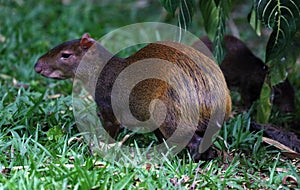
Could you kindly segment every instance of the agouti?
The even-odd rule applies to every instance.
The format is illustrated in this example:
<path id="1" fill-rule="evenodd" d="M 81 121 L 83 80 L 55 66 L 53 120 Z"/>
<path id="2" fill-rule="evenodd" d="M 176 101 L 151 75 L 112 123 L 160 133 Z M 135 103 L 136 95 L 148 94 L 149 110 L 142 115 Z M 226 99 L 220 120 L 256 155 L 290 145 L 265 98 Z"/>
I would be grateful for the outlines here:
<path id="1" fill-rule="evenodd" d="M 173 89 L 171 85 L 162 80 L 154 78 L 149 78 L 136 84 L 130 93 L 129 105 L 132 115 L 137 119 L 141 121 L 145 121 L 149 119 L 151 114 L 149 108 L 152 100 L 157 99 L 161 100 L 164 104 L 166 108 L 166 116 L 163 122 L 155 133 L 160 141 L 163 138 L 168 139 L 179 126 L 179 118 L 187 110 L 181 110 L 181 105 L 188 100 L 178 98 L 182 95 L 194 103 L 190 109 L 200 111 L 196 113 L 197 117 L 197 122 L 193 136 L 187 145 L 194 159 L 194 160 L 205 159 L 209 157 L 203 154 L 198 154 L 198 148 L 204 134 L 213 111 L 219 108 L 218 106 L 223 106 L 224 110 L 218 110 L 224 113 L 223 119 L 219 125 L 229 116 L 231 109 L 231 100 L 227 86 L 223 75 L 217 64 L 207 63 L 200 61 L 200 69 L 193 60 L 200 59 L 203 54 L 191 47 L 173 42 L 164 42 L 152 43 L 146 46 L 131 56 L 125 59 L 112 55 L 107 50 L 88 35 L 84 34 L 81 39 L 65 42 L 57 46 L 39 58 L 35 66 L 35 71 L 40 74 L 48 78 L 61 79 L 71 78 L 75 76 L 76 69 L 83 57 L 91 47 L 96 47 L 102 56 L 111 57 L 99 75 L 95 91 L 94 98 L 99 109 L 99 117 L 104 127 L 111 137 L 116 137 L 123 126 L 115 117 L 112 106 L 112 89 L 115 81 L 123 70 L 137 62 L 144 60 L 156 58 L 161 60 L 165 60 L 181 69 L 190 78 L 185 83 L 192 83 L 196 91 L 196 96 L 192 96 L 191 92 L 184 90 Z M 182 76 L 174 76 L 173 70 L 165 65 L 156 68 L 155 72 L 168 76 L 172 76 L 176 80 Z M 193 106 L 200 106 L 194 109 Z M 187 139 L 182 139 L 183 142 Z"/>
<path id="2" fill-rule="evenodd" d="M 268 72 L 268 67 L 260 59 L 256 57 L 246 45 L 242 41 L 235 37 L 227 34 L 224 38 L 224 43 L 226 51 L 226 54 L 222 62 L 220 67 L 224 75 L 229 89 L 239 91 L 241 96 L 242 102 L 245 107 L 249 108 L 255 100 L 257 100 L 259 97 L 263 82 Z M 285 112 L 283 113 L 295 111 L 294 98 L 294 93 L 293 88 L 287 78 L 284 82 L 279 84 L 274 87 L 274 105 L 278 107 L 280 111 Z M 199 39 L 212 51 L 213 45 L 208 36 L 205 36 Z M 196 42 L 193 45 L 196 49 L 200 42 Z"/>

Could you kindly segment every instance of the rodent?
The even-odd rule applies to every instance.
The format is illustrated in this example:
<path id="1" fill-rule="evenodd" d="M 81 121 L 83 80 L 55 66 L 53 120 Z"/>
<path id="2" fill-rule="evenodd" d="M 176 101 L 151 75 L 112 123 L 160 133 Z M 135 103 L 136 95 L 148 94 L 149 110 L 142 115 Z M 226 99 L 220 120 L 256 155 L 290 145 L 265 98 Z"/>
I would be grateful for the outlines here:
<path id="1" fill-rule="evenodd" d="M 225 111 L 225 119 L 228 118 L 231 110 L 231 98 L 222 72 L 217 64 L 212 64 L 202 65 L 211 73 L 203 73 L 187 55 L 196 56 L 197 58 L 199 52 L 192 47 L 184 46 L 178 43 L 168 42 L 172 45 L 165 45 L 165 41 L 163 43 L 151 43 L 132 55 L 125 59 L 115 56 L 112 57 L 103 68 L 98 78 L 94 98 L 99 109 L 99 115 L 104 127 L 111 137 L 116 137 L 122 129 L 122 126 L 114 115 L 112 107 L 111 98 L 112 87 L 116 79 L 123 69 L 136 62 L 145 59 L 156 58 L 166 60 L 171 63 L 180 67 L 186 74 L 190 76 L 189 80 L 194 84 L 197 90 L 197 97 L 192 101 L 197 101 L 200 107 L 200 111 L 198 116 L 199 120 L 195 133 L 187 146 L 194 159 L 195 160 L 207 158 L 204 154 L 198 154 L 198 147 L 207 127 L 208 121 L 210 119 L 212 110 L 216 108 L 216 102 L 220 100 L 226 104 Z M 150 78 L 140 82 L 132 89 L 129 106 L 133 116 L 139 120 L 143 121 L 149 119 L 150 115 L 149 110 L 149 105 L 152 99 L 160 99 L 165 105 L 167 109 L 167 114 L 163 123 L 160 125 L 159 130 L 154 131 L 158 139 L 169 138 L 178 126 L 178 115 L 180 115 L 180 101 L 178 95 L 170 85 L 163 81 L 154 78 Z M 88 35 L 84 34 L 81 39 L 65 42 L 57 46 L 39 58 L 34 67 L 36 72 L 48 78 L 61 79 L 71 78 L 75 76 L 76 69 L 83 57 L 87 52 L 97 42 Z M 163 66 L 155 69 L 159 72 L 165 75 L 172 75 L 172 72 Z M 103 47 L 97 43 L 97 46 L 100 50 L 102 55 L 110 57 L 110 53 Z M 211 81 L 211 76 L 216 79 L 217 84 L 212 90 L 207 87 Z M 219 97 L 213 97 L 209 98 L 212 91 L 221 92 Z M 180 51 L 172 47 L 179 46 Z"/>
<path id="2" fill-rule="evenodd" d="M 223 73 L 229 89 L 232 90 L 236 90 L 240 92 L 242 102 L 245 107 L 248 108 L 252 105 L 253 102 L 259 99 L 261 89 L 266 76 L 268 72 L 268 68 L 263 61 L 254 55 L 244 42 L 237 38 L 231 35 L 225 35 L 224 40 L 224 45 L 226 50 L 226 54 L 220 66 Z M 295 110 L 294 99 L 294 92 L 293 88 L 287 78 L 285 81 L 273 87 L 274 95 L 274 105 L 278 107 L 280 111 L 285 113 L 289 112 L 293 112 Z M 199 39 L 212 51 L 213 45 L 207 35 Z M 196 42 L 192 45 L 197 48 L 199 42 Z"/>

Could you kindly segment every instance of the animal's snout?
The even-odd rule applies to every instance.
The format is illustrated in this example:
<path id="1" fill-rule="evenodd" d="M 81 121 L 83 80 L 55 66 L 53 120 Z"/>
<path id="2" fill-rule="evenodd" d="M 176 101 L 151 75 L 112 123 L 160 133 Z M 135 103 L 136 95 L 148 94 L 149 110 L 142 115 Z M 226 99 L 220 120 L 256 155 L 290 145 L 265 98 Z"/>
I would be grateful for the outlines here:
<path id="1" fill-rule="evenodd" d="M 38 73 L 40 73 L 42 71 L 42 67 L 40 66 L 38 62 L 37 62 L 34 67 L 35 71 Z"/>

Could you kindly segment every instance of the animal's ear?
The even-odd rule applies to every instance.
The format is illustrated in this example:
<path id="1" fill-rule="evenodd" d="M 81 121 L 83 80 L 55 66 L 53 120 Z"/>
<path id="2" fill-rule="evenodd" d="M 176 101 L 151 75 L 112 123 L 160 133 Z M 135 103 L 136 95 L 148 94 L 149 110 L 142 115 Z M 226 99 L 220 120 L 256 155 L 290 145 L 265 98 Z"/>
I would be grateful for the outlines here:
<path id="1" fill-rule="evenodd" d="M 87 33 L 83 34 L 83 35 L 80 41 L 80 44 L 82 48 L 87 49 L 91 47 L 95 42 L 96 41 L 92 38 L 90 36 L 88 33 Z"/>

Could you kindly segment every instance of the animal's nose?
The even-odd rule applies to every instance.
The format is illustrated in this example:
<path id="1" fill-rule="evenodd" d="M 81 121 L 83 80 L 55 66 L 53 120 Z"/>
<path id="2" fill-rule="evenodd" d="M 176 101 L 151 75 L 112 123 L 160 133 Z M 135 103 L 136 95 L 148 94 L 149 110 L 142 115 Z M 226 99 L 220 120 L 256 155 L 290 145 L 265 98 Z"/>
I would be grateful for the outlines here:
<path id="1" fill-rule="evenodd" d="M 42 71 L 42 67 L 37 64 L 39 63 L 36 63 L 34 67 L 35 71 L 38 73 L 40 73 Z"/>

